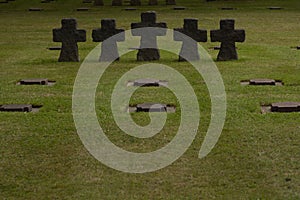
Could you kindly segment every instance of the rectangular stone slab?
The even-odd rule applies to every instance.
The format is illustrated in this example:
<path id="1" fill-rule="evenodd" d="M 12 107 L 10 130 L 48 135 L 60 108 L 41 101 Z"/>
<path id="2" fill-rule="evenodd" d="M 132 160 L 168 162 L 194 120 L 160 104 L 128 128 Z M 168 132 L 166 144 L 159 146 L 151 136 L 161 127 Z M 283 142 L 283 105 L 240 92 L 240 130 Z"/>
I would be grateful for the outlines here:
<path id="1" fill-rule="evenodd" d="M 20 81 L 20 85 L 48 85 L 48 81 L 49 83 L 48 79 L 23 79 Z"/>
<path id="2" fill-rule="evenodd" d="M 138 104 L 136 107 L 136 112 L 166 112 L 167 110 L 167 106 L 166 104 L 154 103 L 144 103 L 142 104 Z"/>
<path id="3" fill-rule="evenodd" d="M 249 85 L 276 85 L 276 80 L 270 79 L 252 79 L 249 81 Z"/>
<path id="4" fill-rule="evenodd" d="M 300 112 L 300 102 L 282 102 L 278 103 L 272 103 L 271 106 L 271 112 Z"/>
<path id="5" fill-rule="evenodd" d="M 61 50 L 63 48 L 59 47 L 50 47 L 46 49 L 50 50 Z"/>
<path id="6" fill-rule="evenodd" d="M 0 107 L 0 111 L 3 112 L 31 112 L 33 107 L 31 106 L 33 105 L 27 104 L 9 104 L 5 105 L 1 105 Z"/>
<path id="7" fill-rule="evenodd" d="M 43 11 L 45 9 L 41 8 L 30 8 L 27 10 L 32 11 Z"/>
<path id="8" fill-rule="evenodd" d="M 76 11 L 89 11 L 89 8 L 77 8 Z"/>
<path id="9" fill-rule="evenodd" d="M 185 10 L 187 8 L 185 7 L 174 7 L 173 10 Z"/>

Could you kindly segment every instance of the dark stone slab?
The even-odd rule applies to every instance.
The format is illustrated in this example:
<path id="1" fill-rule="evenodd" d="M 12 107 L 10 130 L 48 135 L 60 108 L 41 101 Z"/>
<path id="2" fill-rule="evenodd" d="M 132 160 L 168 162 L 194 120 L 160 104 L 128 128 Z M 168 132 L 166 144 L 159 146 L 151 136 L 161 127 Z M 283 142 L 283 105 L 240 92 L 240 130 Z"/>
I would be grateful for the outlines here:
<path id="1" fill-rule="evenodd" d="M 112 0 L 112 6 L 122 6 L 122 0 Z"/>
<path id="2" fill-rule="evenodd" d="M 166 5 L 176 5 L 176 0 L 166 0 Z"/>
<path id="3" fill-rule="evenodd" d="M 282 102 L 278 103 L 272 103 L 271 106 L 271 112 L 300 112 L 300 102 Z"/>
<path id="4" fill-rule="evenodd" d="M 163 22 L 159 23 L 156 22 L 156 13 L 153 11 L 149 11 L 141 14 L 141 22 L 139 23 L 132 23 L 131 26 L 132 35 L 135 36 L 141 36 L 141 40 L 140 45 L 141 43 L 137 56 L 137 60 L 140 61 L 146 61 L 159 60 L 160 56 L 159 51 L 157 47 L 157 36 L 165 36 L 166 34 L 166 29 L 154 29 L 156 30 L 138 29 L 139 28 L 151 27 L 158 28 L 167 28 L 167 24 Z"/>
<path id="5" fill-rule="evenodd" d="M 48 0 L 42 0 L 41 3 L 50 3 L 52 1 Z"/>
<path id="6" fill-rule="evenodd" d="M 86 2 L 86 4 L 94 2 L 91 0 L 84 0 L 81 2 L 85 4 Z"/>
<path id="7" fill-rule="evenodd" d="M 77 8 L 76 11 L 89 11 L 91 9 L 89 8 Z"/>
<path id="8" fill-rule="evenodd" d="M 276 85 L 276 80 L 270 79 L 252 79 L 249 81 L 249 85 Z"/>
<path id="9" fill-rule="evenodd" d="M 23 79 L 19 82 L 21 86 L 22 85 L 47 85 L 49 84 L 49 80 L 47 79 Z"/>
<path id="10" fill-rule="evenodd" d="M 53 29 L 53 41 L 56 42 L 62 42 L 62 47 L 59 59 L 58 61 L 61 62 L 78 62 L 79 58 L 77 42 L 85 42 L 86 40 L 86 31 L 84 30 L 77 30 L 77 23 L 76 19 L 68 18 L 70 19 L 62 19 L 61 21 L 62 27 L 57 29 Z"/>
<path id="11" fill-rule="evenodd" d="M 136 8 L 126 8 L 123 10 L 128 11 L 136 11 L 138 9 Z"/>
<path id="12" fill-rule="evenodd" d="M 94 6 L 104 6 L 104 4 L 103 0 L 94 0 Z"/>
<path id="13" fill-rule="evenodd" d="M 61 50 L 63 48 L 56 46 L 58 47 L 49 47 L 46 49 L 53 51 L 57 50 Z"/>
<path id="14" fill-rule="evenodd" d="M 219 9 L 223 10 L 237 10 L 237 8 L 229 7 L 223 7 Z"/>
<path id="15" fill-rule="evenodd" d="M 6 105 L 1 105 L 0 107 L 0 111 L 3 112 L 31 112 L 33 108 L 32 105 L 28 104 L 8 104 Z"/>
<path id="16" fill-rule="evenodd" d="M 139 87 L 157 87 L 162 86 L 166 87 L 168 83 L 167 81 L 158 80 L 154 79 L 139 79 L 132 82 L 133 87 L 134 86 Z"/>
<path id="17" fill-rule="evenodd" d="M 38 12 L 39 11 L 43 11 L 45 9 L 41 8 L 29 8 L 28 11 Z"/>
<path id="18" fill-rule="evenodd" d="M 217 58 L 218 61 L 237 60 L 238 58 L 236 49 L 235 42 L 244 42 L 245 40 L 245 30 L 236 30 L 234 29 L 234 25 L 235 21 L 231 19 L 227 19 L 225 20 L 221 20 L 220 23 L 220 30 L 212 30 L 210 31 L 211 39 L 212 42 L 221 42 L 221 48 Z"/>
<path id="19" fill-rule="evenodd" d="M 300 50 L 300 46 L 297 46 L 296 49 L 299 50 Z"/>
<path id="20" fill-rule="evenodd" d="M 8 3 L 10 1 L 0 1 L 0 4 Z"/>
<path id="21" fill-rule="evenodd" d="M 158 5 L 158 0 L 149 0 L 148 3 L 148 5 Z"/>
<path id="22" fill-rule="evenodd" d="M 272 10 L 282 10 L 284 8 L 280 7 L 270 7 L 267 9 Z"/>
<path id="23" fill-rule="evenodd" d="M 167 106 L 166 104 L 154 103 L 145 103 L 141 104 L 138 104 L 136 107 L 136 112 L 167 112 Z"/>
<path id="24" fill-rule="evenodd" d="M 174 7 L 173 10 L 185 10 L 187 8 L 185 7 Z"/>
<path id="25" fill-rule="evenodd" d="M 198 19 L 184 19 L 184 23 L 183 28 L 175 28 L 174 31 L 174 40 L 177 41 L 181 41 L 183 42 L 179 56 L 179 61 L 186 61 L 186 59 L 189 61 L 193 61 L 201 59 L 200 58 L 200 56 L 198 52 L 198 47 L 197 42 L 207 42 L 207 31 L 198 29 Z M 183 34 L 193 40 L 187 39 L 181 34 Z"/>
<path id="26" fill-rule="evenodd" d="M 141 1 L 139 0 L 130 0 L 130 5 L 133 6 L 141 6 Z"/>
<path id="27" fill-rule="evenodd" d="M 101 28 L 99 29 L 94 29 L 92 33 L 92 37 L 94 42 L 102 42 L 101 48 L 102 48 L 100 57 L 99 61 L 114 61 L 117 57 L 117 60 L 119 60 L 119 56 L 118 51 L 117 42 L 125 41 L 125 34 L 124 29 L 116 29 L 116 24 L 115 19 L 102 19 L 101 22 Z M 113 36 L 115 37 L 111 38 L 109 38 Z"/>

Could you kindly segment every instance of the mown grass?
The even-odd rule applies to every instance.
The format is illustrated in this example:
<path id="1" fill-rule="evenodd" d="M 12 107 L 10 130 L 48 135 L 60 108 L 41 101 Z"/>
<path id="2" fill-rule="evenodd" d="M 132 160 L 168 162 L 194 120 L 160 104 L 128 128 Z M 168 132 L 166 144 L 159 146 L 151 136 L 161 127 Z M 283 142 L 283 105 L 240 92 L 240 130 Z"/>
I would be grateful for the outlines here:
<path id="1" fill-rule="evenodd" d="M 282 1 L 276 0 L 258 1 L 217 1 L 208 3 L 194 0 L 189 2 L 177 0 L 178 5 L 185 5 L 188 9 L 184 11 L 173 11 L 171 6 L 148 6 L 144 5 L 136 11 L 127 12 L 121 7 L 94 7 L 88 12 L 75 12 L 75 8 L 88 6 L 79 0 L 58 0 L 49 4 L 42 4 L 38 1 L 17 0 L 8 4 L 0 4 L 0 93 L 0 104 L 13 103 L 29 103 L 43 106 L 39 113 L 0 113 L 0 150 L 1 154 L 0 175 L 0 196 L 4 199 L 210 199 L 300 199 L 300 136 L 299 113 L 283 114 L 272 113 L 263 115 L 260 112 L 260 105 L 280 101 L 300 101 L 300 59 L 299 52 L 289 47 L 300 45 L 299 33 L 300 5 L 298 0 Z M 52 42 L 52 29 L 60 26 L 60 19 L 66 17 L 75 17 L 78 21 L 78 27 L 87 30 L 87 42 L 79 44 L 80 57 L 82 61 L 97 44 L 92 42 L 91 29 L 99 27 L 101 18 L 116 18 L 117 26 L 130 30 L 130 23 L 140 21 L 140 11 L 157 10 L 158 20 L 167 22 L 169 28 L 182 27 L 183 19 L 188 17 L 199 18 L 199 28 L 210 30 L 219 28 L 219 19 L 232 18 L 236 20 L 236 28 L 246 29 L 246 42 L 238 45 L 239 61 L 216 62 L 222 76 L 226 88 L 228 104 L 226 123 L 219 141 L 211 153 L 202 160 L 197 157 L 210 120 L 210 101 L 207 89 L 202 79 L 190 65 L 174 61 L 176 56 L 162 51 L 161 63 L 171 66 L 186 76 L 192 85 L 197 95 L 201 112 L 201 122 L 196 139 L 187 152 L 178 160 L 168 167 L 152 173 L 140 174 L 126 174 L 109 168 L 94 159 L 83 146 L 76 132 L 72 116 L 72 91 L 77 72 L 82 63 L 57 63 L 58 53 L 46 50 L 48 46 L 59 45 Z M 97 92 L 96 107 L 99 120 L 109 138 L 119 146 L 131 151 L 146 152 L 160 148 L 172 140 L 177 129 L 180 117 L 179 111 L 168 115 L 168 121 L 163 131 L 151 139 L 137 139 L 127 136 L 115 125 L 110 109 L 110 96 L 114 85 L 123 73 L 142 63 L 135 61 L 135 54 L 123 56 L 120 62 L 112 64 L 100 82 Z M 137 91 L 131 99 L 132 104 L 146 101 L 160 101 L 179 105 L 173 94 L 165 89 L 144 88 Z M 283 80 L 286 85 L 282 87 L 258 87 L 240 86 L 239 81 L 251 78 L 269 78 Z M 52 87 L 36 86 L 16 86 L 15 83 L 22 78 L 40 78 L 45 77 L 58 82 Z M 200 43 L 215 60 L 218 51 L 209 49 L 219 43 Z M 134 120 L 140 124 L 147 124 L 149 120 L 147 114 L 133 114 Z M 27 12 L 28 7 L 42 7 L 46 10 L 42 12 Z M 265 9 L 270 6 L 282 6 L 285 10 L 273 11 Z M 239 8 L 232 11 L 224 11 L 217 9 L 224 6 Z"/>

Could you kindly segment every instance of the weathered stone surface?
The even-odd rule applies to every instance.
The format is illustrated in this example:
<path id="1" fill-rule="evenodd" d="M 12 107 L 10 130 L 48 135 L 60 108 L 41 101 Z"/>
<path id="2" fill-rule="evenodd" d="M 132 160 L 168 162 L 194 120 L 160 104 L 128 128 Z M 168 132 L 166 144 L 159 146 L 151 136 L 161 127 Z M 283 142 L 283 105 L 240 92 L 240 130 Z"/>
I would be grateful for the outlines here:
<path id="1" fill-rule="evenodd" d="M 133 87 L 134 86 L 139 87 L 157 87 L 162 86 L 166 87 L 168 83 L 167 81 L 154 79 L 139 79 L 132 82 Z"/>
<path id="2" fill-rule="evenodd" d="M 103 6 L 104 5 L 103 0 L 94 0 L 94 6 Z"/>
<path id="3" fill-rule="evenodd" d="M 139 23 L 132 23 L 131 26 L 132 30 L 132 35 L 135 36 L 141 36 L 140 48 L 137 55 L 137 60 L 140 61 L 146 61 L 159 60 L 160 58 L 159 50 L 157 48 L 157 36 L 165 36 L 166 34 L 166 30 L 167 26 L 166 23 L 160 22 L 162 23 L 156 23 L 156 13 L 153 11 L 148 11 L 150 12 L 145 12 L 141 14 L 141 22 Z M 141 28 L 145 28 L 148 27 L 152 27 L 157 29 L 138 29 Z M 160 28 L 165 28 L 163 29 Z"/>
<path id="4" fill-rule="evenodd" d="M 284 8 L 280 7 L 270 7 L 267 9 L 272 10 L 282 10 Z"/>
<path id="5" fill-rule="evenodd" d="M 92 0 L 83 0 L 82 3 L 92 3 Z M 96 1 L 98 0 L 94 0 Z M 102 0 L 100 0 L 100 1 L 101 1 Z"/>
<path id="6" fill-rule="evenodd" d="M 48 81 L 49 83 L 48 79 L 22 79 L 20 82 L 21 85 L 48 85 Z"/>
<path id="7" fill-rule="evenodd" d="M 149 0 L 148 5 L 158 5 L 158 0 Z"/>
<path id="8" fill-rule="evenodd" d="M 174 7 L 173 10 L 185 10 L 187 8 L 185 7 L 180 7 L 176 6 L 178 7 Z"/>
<path id="9" fill-rule="evenodd" d="M 4 105 L 0 106 L 0 111 L 3 112 L 31 112 L 32 110 L 32 105 L 28 104 L 6 104 L 8 105 Z"/>
<path id="10" fill-rule="evenodd" d="M 223 10 L 236 10 L 238 8 L 228 7 L 223 7 L 219 9 Z"/>
<path id="11" fill-rule="evenodd" d="M 176 0 L 166 0 L 166 5 L 176 5 Z"/>
<path id="12" fill-rule="evenodd" d="M 102 48 L 100 57 L 99 61 L 110 61 L 119 60 L 119 56 L 118 51 L 117 42 L 124 41 L 125 39 L 125 34 L 124 29 L 116 29 L 116 24 L 115 19 L 102 19 L 101 22 L 101 28 L 99 29 L 94 29 L 92 33 L 93 41 L 96 42 L 102 42 Z"/>
<path id="13" fill-rule="evenodd" d="M 89 11 L 89 8 L 88 8 L 82 7 L 84 8 L 77 8 L 76 11 Z"/>
<path id="14" fill-rule="evenodd" d="M 234 25 L 235 21 L 231 19 L 227 19 L 225 20 L 221 20 L 220 23 L 220 30 L 212 30 L 210 33 L 212 42 L 221 42 L 221 48 L 217 58 L 218 61 L 237 60 L 238 58 L 236 49 L 235 42 L 244 42 L 245 40 L 245 31 L 243 30 L 236 30 L 234 29 Z"/>
<path id="15" fill-rule="evenodd" d="M 166 104 L 154 103 L 145 103 L 141 104 L 138 104 L 136 107 L 136 112 L 167 112 L 167 106 Z"/>
<path id="16" fill-rule="evenodd" d="M 45 9 L 41 8 L 30 8 L 27 10 L 35 12 L 36 11 L 43 11 Z"/>
<path id="17" fill-rule="evenodd" d="M 184 19 L 184 27 L 182 28 L 175 28 L 174 31 L 174 40 L 177 41 L 181 41 L 183 42 L 181 50 L 179 56 L 179 61 L 186 61 L 184 60 L 192 61 L 199 60 L 200 58 L 198 51 L 197 41 L 198 42 L 207 42 L 207 31 L 205 30 L 199 30 L 198 27 L 198 19 Z M 189 37 L 189 38 L 183 36 L 182 34 Z"/>
<path id="18" fill-rule="evenodd" d="M 128 11 L 134 11 L 138 9 L 136 8 L 126 8 L 123 10 Z"/>
<path id="19" fill-rule="evenodd" d="M 141 6 L 141 1 L 139 0 L 130 0 L 130 5 L 133 6 Z"/>
<path id="20" fill-rule="evenodd" d="M 79 60 L 78 49 L 77 42 L 85 42 L 86 40 L 86 31 L 84 30 L 77 30 L 77 23 L 76 19 L 62 19 L 61 24 L 62 24 L 62 28 L 57 29 L 53 29 L 53 41 L 56 42 L 62 42 L 62 47 L 59 59 L 58 61 L 61 62 L 78 62 Z"/>
<path id="21" fill-rule="evenodd" d="M 112 6 L 122 6 L 122 0 L 112 0 Z"/>
<path id="22" fill-rule="evenodd" d="M 300 102 L 282 102 L 278 103 L 272 103 L 271 106 L 271 112 L 300 112 Z"/>
<path id="23" fill-rule="evenodd" d="M 249 85 L 276 85 L 276 80 L 270 79 L 252 79 L 249 81 Z"/>

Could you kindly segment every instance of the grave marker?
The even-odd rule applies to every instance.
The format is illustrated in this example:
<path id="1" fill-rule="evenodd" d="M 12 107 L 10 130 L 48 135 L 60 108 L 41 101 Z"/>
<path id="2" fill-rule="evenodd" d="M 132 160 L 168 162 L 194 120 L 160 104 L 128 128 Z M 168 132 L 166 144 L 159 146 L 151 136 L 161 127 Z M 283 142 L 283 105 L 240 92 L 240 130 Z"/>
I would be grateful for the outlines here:
<path id="1" fill-rule="evenodd" d="M 176 110 L 175 106 L 167 105 L 168 104 L 156 103 L 141 103 L 143 104 L 138 104 L 135 106 L 130 106 L 128 110 L 130 112 L 169 112 L 174 113 Z"/>
<path id="2" fill-rule="evenodd" d="M 300 102 L 282 102 L 278 103 L 272 103 L 271 106 L 271 112 L 300 112 Z"/>
<path id="3" fill-rule="evenodd" d="M 78 8 L 75 10 L 80 12 L 81 11 L 89 11 L 90 8 L 86 8 L 84 7 L 82 8 Z"/>
<path id="4" fill-rule="evenodd" d="M 94 29 L 92 33 L 92 37 L 94 42 L 102 42 L 101 47 L 102 48 L 100 57 L 100 61 L 113 61 L 116 57 L 118 61 L 119 60 L 119 56 L 118 51 L 117 42 L 125 41 L 125 34 L 124 29 L 116 29 L 116 24 L 115 19 L 102 19 L 101 22 L 101 28 L 99 29 Z M 107 39 L 113 36 L 115 37 L 108 40 Z"/>
<path id="5" fill-rule="evenodd" d="M 130 5 L 133 6 L 141 6 L 141 1 L 139 0 L 130 0 Z"/>
<path id="6" fill-rule="evenodd" d="M 45 9 L 41 8 L 29 8 L 28 11 L 38 12 L 39 11 L 43 11 Z"/>
<path id="7" fill-rule="evenodd" d="M 162 86 L 167 87 L 168 82 L 163 80 L 149 79 L 140 79 L 133 81 L 129 81 L 128 84 L 128 86 L 143 87 L 158 87 Z"/>
<path id="8" fill-rule="evenodd" d="M 57 29 L 53 29 L 53 41 L 56 42 L 62 42 L 62 47 L 59 59 L 58 61 L 61 62 L 78 62 L 79 58 L 77 42 L 85 42 L 86 40 L 86 31 L 84 30 L 77 30 L 77 23 L 76 19 L 75 19 L 69 18 L 71 19 L 62 19 L 61 21 L 62 27 Z"/>
<path id="9" fill-rule="evenodd" d="M 8 104 L 6 105 L 1 105 L 0 107 L 0 111 L 3 112 L 31 112 L 33 108 L 32 105 L 28 104 Z"/>
<path id="10" fill-rule="evenodd" d="M 122 0 L 112 0 L 112 6 L 122 6 Z"/>
<path id="11" fill-rule="evenodd" d="M 184 19 L 184 24 L 183 28 L 175 28 L 174 31 L 174 40 L 177 41 L 183 41 L 183 42 L 179 56 L 179 61 L 183 61 L 187 60 L 192 61 L 199 60 L 200 58 L 198 51 L 198 47 L 197 42 L 207 42 L 207 31 L 198 29 L 198 19 Z M 182 34 L 183 34 L 191 38 L 192 39 L 184 39 L 187 37 L 183 37 Z"/>
<path id="12" fill-rule="evenodd" d="M 94 0 L 94 6 L 104 6 L 103 0 Z"/>
<path id="13" fill-rule="evenodd" d="M 158 0 L 149 0 L 148 5 L 158 5 Z"/>
<path id="14" fill-rule="evenodd" d="M 174 7 L 173 10 L 185 10 L 187 8 L 185 7 L 181 7 L 183 6 L 179 7 L 177 6 L 178 7 Z"/>
<path id="15" fill-rule="evenodd" d="M 167 26 L 165 22 L 159 23 L 156 22 L 156 13 L 153 11 L 149 11 L 141 14 L 141 22 L 139 23 L 132 23 L 131 26 L 132 30 L 132 35 L 135 36 L 141 36 L 140 48 L 139 49 L 137 56 L 137 60 L 140 61 L 146 61 L 159 60 L 160 58 L 159 50 L 157 48 L 157 36 L 165 36 L 166 34 L 166 30 Z M 163 28 L 165 29 L 138 29 L 141 28 L 147 28 L 145 27 Z"/>
<path id="16" fill-rule="evenodd" d="M 166 5 L 176 5 L 176 0 L 166 0 Z"/>
<path id="17" fill-rule="evenodd" d="M 234 25 L 235 21 L 231 19 L 227 19 L 225 20 L 221 20 L 220 23 L 220 30 L 214 30 L 210 31 L 211 39 L 212 42 L 221 42 L 221 48 L 217 58 L 218 61 L 237 60 L 238 58 L 236 49 L 235 42 L 244 42 L 245 40 L 245 31 L 243 30 L 236 30 L 234 29 Z"/>
<path id="18" fill-rule="evenodd" d="M 23 79 L 16 84 L 21 85 L 54 85 L 55 83 L 55 81 L 51 81 L 47 79 Z"/>

